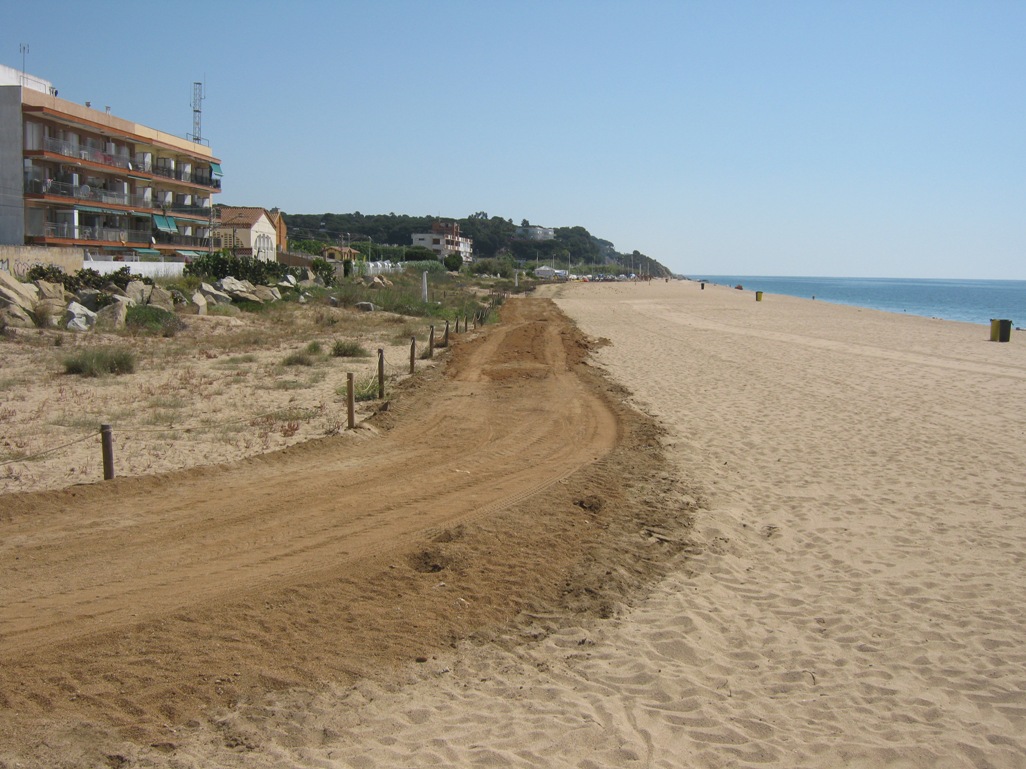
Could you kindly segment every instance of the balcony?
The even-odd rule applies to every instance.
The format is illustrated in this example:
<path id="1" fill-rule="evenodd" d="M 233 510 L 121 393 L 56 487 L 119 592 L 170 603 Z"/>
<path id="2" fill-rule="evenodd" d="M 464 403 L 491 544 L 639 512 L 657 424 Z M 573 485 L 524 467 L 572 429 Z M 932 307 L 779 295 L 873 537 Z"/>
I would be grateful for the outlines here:
<path id="1" fill-rule="evenodd" d="M 205 219 L 209 219 L 213 210 L 211 206 L 202 206 L 178 204 L 172 203 L 166 207 L 166 211 L 171 214 L 182 215 L 194 217 L 201 217 Z"/>
<path id="2" fill-rule="evenodd" d="M 48 222 L 43 225 L 42 231 L 30 231 L 25 234 L 30 238 L 61 239 L 79 241 L 94 241 L 123 244 L 128 243 L 138 243 L 149 244 L 151 236 L 150 231 L 123 229 L 114 227 L 75 225 L 63 222 L 56 223 Z"/>
<path id="3" fill-rule="evenodd" d="M 102 150 L 58 139 L 47 137 L 44 141 L 44 151 L 55 154 L 121 169 L 132 170 L 132 165 L 131 157 L 125 153 L 107 153 Z"/>
<path id="4" fill-rule="evenodd" d="M 208 237 L 200 237 L 157 231 L 154 237 L 158 246 L 169 246 L 195 248 L 209 248 L 212 240 Z"/>
<path id="5" fill-rule="evenodd" d="M 221 189 L 221 179 L 211 175 L 209 171 L 186 171 L 179 169 L 158 165 L 153 167 L 151 172 L 155 175 L 174 180 L 193 184 L 197 184 L 217 189 Z"/>
<path id="6" fill-rule="evenodd" d="M 134 205 L 142 207 L 145 203 L 141 196 L 115 192 L 89 186 L 84 184 L 80 185 L 74 185 L 64 182 L 32 178 L 26 180 L 25 190 L 26 194 L 36 194 L 51 195 L 98 203 L 121 205 Z"/>

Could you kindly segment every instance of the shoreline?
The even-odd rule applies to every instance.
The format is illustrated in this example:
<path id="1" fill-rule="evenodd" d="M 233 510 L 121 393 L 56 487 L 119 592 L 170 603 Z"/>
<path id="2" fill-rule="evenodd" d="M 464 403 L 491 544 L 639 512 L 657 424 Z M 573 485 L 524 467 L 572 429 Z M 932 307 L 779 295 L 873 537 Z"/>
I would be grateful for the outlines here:
<path id="1" fill-rule="evenodd" d="M 785 296 L 808 299 L 846 306 L 948 321 L 987 325 L 993 317 L 1018 319 L 1020 331 L 1026 315 L 1026 280 L 973 280 L 898 278 L 859 278 L 799 276 L 757 276 L 712 275 L 687 278 L 688 281 L 730 288 L 740 284 L 747 292 L 762 291 L 768 296 Z M 974 301 L 965 302 L 964 292 L 975 290 L 1011 292 L 1005 296 L 979 294 Z M 907 293 L 900 309 L 893 292 L 902 290 Z M 844 295 L 850 291 L 855 292 L 854 296 Z"/>

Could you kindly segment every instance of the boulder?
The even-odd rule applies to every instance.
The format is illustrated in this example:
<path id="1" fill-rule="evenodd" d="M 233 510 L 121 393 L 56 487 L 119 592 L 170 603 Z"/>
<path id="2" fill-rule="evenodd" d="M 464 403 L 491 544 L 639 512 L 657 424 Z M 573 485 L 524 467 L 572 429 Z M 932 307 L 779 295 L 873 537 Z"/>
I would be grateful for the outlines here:
<path id="1" fill-rule="evenodd" d="M 37 325 L 41 327 L 60 327 L 67 305 L 63 298 L 49 298 L 43 297 L 35 306 L 32 313 L 36 320 Z"/>
<path id="2" fill-rule="evenodd" d="M 110 281 L 103 289 L 106 293 L 117 296 L 128 296 L 127 292 L 119 287 L 118 285 Z"/>
<path id="3" fill-rule="evenodd" d="M 218 282 L 217 287 L 226 293 L 231 294 L 237 292 L 242 292 L 253 293 L 254 285 L 248 281 L 240 280 L 230 276 L 224 278 Z"/>
<path id="4" fill-rule="evenodd" d="M 27 311 L 20 306 L 15 304 L 11 304 L 6 306 L 0 306 L 0 328 L 6 327 L 15 328 L 35 328 L 35 323 L 33 316 Z"/>
<path id="5" fill-rule="evenodd" d="M 174 300 L 170 292 L 158 286 L 152 286 L 147 304 L 170 312 L 174 312 Z"/>
<path id="6" fill-rule="evenodd" d="M 358 302 L 355 306 L 357 310 L 364 312 L 372 312 L 377 310 L 379 308 L 371 302 Z"/>
<path id="7" fill-rule="evenodd" d="M 131 298 L 126 296 L 115 295 L 111 298 L 113 302 L 121 303 L 125 305 L 126 309 L 131 307 L 136 306 L 137 303 Z"/>
<path id="8" fill-rule="evenodd" d="M 20 282 L 6 271 L 0 270 L 0 308 L 6 307 L 17 306 L 27 314 L 31 312 L 40 297 L 38 288 L 33 285 Z"/>
<path id="9" fill-rule="evenodd" d="M 124 301 L 115 300 L 102 308 L 96 313 L 95 322 L 95 328 L 98 330 L 111 331 L 120 330 L 125 328 L 128 309 L 130 300 Z"/>
<path id="10" fill-rule="evenodd" d="M 37 287 L 41 299 L 45 299 L 58 300 L 65 303 L 65 290 L 63 284 L 56 283 L 52 283 L 42 280 L 36 280 L 33 284 Z"/>
<path id="11" fill-rule="evenodd" d="M 266 286 L 255 286 L 251 292 L 258 297 L 260 301 L 267 303 L 277 301 L 281 299 L 281 293 L 277 288 Z"/>
<path id="12" fill-rule="evenodd" d="M 230 305 L 233 299 L 226 293 L 215 288 L 211 285 L 207 283 L 202 283 L 198 292 L 205 298 L 207 304 L 221 304 Z"/>
<path id="13" fill-rule="evenodd" d="M 153 287 L 141 281 L 137 281 L 133 280 L 128 283 L 125 290 L 125 294 L 134 300 L 139 305 L 144 305 L 148 303 Z"/>
<path id="14" fill-rule="evenodd" d="M 297 280 L 293 275 L 289 274 L 284 277 L 277 285 L 282 288 L 286 288 L 289 289 L 297 287 Z"/>
<path id="15" fill-rule="evenodd" d="M 247 301 L 261 303 L 263 302 L 255 292 L 255 288 L 251 282 L 239 280 L 231 277 L 226 277 L 217 284 L 221 290 L 229 296 L 232 301 Z"/>
<path id="16" fill-rule="evenodd" d="M 95 325 L 97 314 L 77 302 L 70 302 L 66 309 L 61 324 L 69 330 L 78 331 L 89 331 Z"/>
<path id="17" fill-rule="evenodd" d="M 74 295 L 73 301 L 77 301 L 84 306 L 93 311 L 99 310 L 98 296 L 101 292 L 99 290 L 91 288 L 80 288 Z"/>
<path id="18" fill-rule="evenodd" d="M 190 308 L 195 307 L 195 314 L 204 316 L 207 315 L 208 303 L 206 298 L 200 291 L 196 291 L 191 298 Z"/>

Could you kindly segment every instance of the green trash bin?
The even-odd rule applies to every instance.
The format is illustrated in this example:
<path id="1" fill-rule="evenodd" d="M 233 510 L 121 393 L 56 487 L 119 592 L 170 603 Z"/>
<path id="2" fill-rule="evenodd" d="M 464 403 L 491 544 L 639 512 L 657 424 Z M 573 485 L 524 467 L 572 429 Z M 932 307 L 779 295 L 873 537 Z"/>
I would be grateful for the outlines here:
<path id="1" fill-rule="evenodd" d="M 757 302 L 761 302 L 763 298 L 763 292 L 761 291 L 756 291 L 755 293 L 755 297 Z"/>
<path id="2" fill-rule="evenodd" d="M 1012 321 L 1008 319 L 991 319 L 991 341 L 1000 342 L 1009 342 L 1010 340 L 1012 325 Z"/>

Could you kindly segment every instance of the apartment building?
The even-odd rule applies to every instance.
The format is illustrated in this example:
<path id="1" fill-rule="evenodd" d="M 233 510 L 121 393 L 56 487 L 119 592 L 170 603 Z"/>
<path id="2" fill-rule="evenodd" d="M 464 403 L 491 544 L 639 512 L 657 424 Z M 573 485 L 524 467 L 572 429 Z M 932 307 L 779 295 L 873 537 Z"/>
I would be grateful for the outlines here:
<path id="1" fill-rule="evenodd" d="M 425 246 L 438 254 L 440 260 L 451 254 L 455 253 L 460 255 L 465 263 L 472 261 L 472 251 L 473 243 L 472 239 L 460 235 L 459 223 L 437 221 L 432 224 L 432 233 L 416 233 L 412 235 L 412 246 Z"/>
<path id="2" fill-rule="evenodd" d="M 221 190 L 222 166 L 209 147 L 110 114 L 109 107 L 101 110 L 60 99 L 51 83 L 6 67 L 0 67 L 0 245 L 79 246 L 96 258 L 162 257 L 182 260 L 211 249 L 212 197 Z"/>

